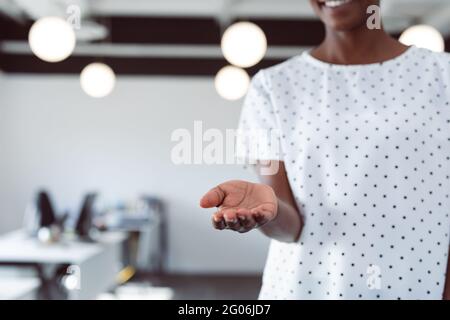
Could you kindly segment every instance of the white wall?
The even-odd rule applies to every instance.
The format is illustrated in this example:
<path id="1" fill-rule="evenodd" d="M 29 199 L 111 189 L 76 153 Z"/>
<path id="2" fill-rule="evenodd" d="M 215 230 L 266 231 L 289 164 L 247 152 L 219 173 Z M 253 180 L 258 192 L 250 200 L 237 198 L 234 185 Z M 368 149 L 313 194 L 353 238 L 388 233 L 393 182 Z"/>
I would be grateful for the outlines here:
<path id="1" fill-rule="evenodd" d="M 171 132 L 177 128 L 193 128 L 194 120 L 203 120 L 205 127 L 234 128 L 237 122 L 241 103 L 225 102 L 216 95 L 211 78 L 120 77 L 113 95 L 103 99 L 88 98 L 81 90 L 76 76 L 3 75 L 0 79 L 0 233 L 20 227 L 25 206 L 31 199 L 37 188 L 44 187 L 50 189 L 58 208 L 76 210 L 84 192 L 91 190 L 99 190 L 105 198 L 113 201 L 130 198 L 142 194 L 152 194 L 162 197 L 168 204 L 170 227 L 170 270 L 178 272 L 257 272 L 261 270 L 265 259 L 268 240 L 256 232 L 245 235 L 215 231 L 210 226 L 210 213 L 198 208 L 198 201 L 201 194 L 216 184 L 228 179 L 240 178 L 255 179 L 251 173 L 235 166 L 177 166 L 171 163 L 170 152 L 174 144 L 170 140 Z"/>

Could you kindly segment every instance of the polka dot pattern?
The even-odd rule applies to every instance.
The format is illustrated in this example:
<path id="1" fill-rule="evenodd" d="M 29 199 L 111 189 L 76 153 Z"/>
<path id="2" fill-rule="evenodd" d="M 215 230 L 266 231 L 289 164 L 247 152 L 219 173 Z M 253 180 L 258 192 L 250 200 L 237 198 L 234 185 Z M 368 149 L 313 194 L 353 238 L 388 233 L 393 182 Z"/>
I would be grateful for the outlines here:
<path id="1" fill-rule="evenodd" d="M 441 299 L 443 291 L 449 246 L 450 209 L 450 57 L 446 54 L 440 54 L 413 47 L 397 58 L 379 64 L 344 66 L 327 64 L 316 59 L 306 52 L 274 67 L 259 72 L 254 78 L 242 112 L 240 128 L 245 130 L 259 128 L 280 131 L 281 150 L 275 150 L 268 144 L 261 149 L 260 159 L 279 159 L 284 161 L 291 187 L 305 221 L 305 225 L 298 243 L 289 244 L 272 240 L 265 269 L 260 298 L 265 299 Z"/>

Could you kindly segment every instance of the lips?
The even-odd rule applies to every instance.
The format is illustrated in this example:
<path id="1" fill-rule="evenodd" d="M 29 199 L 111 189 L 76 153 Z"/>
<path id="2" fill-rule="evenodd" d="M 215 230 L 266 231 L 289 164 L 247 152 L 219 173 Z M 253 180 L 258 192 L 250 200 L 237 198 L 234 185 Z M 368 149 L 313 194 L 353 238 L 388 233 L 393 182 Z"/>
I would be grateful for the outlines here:
<path id="1" fill-rule="evenodd" d="M 353 1 L 354 0 L 318 0 L 319 4 L 325 7 L 330 8 L 338 8 L 347 4 Z"/>

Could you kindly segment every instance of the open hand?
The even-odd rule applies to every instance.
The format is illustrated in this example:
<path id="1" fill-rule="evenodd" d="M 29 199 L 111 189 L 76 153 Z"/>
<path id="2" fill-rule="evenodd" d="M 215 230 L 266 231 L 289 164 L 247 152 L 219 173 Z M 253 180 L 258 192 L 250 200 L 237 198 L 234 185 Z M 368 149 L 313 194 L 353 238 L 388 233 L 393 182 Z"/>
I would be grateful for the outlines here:
<path id="1" fill-rule="evenodd" d="M 234 180 L 223 183 L 212 189 L 204 195 L 200 201 L 200 207 L 207 208 L 218 207 L 219 209 L 212 217 L 213 226 L 218 230 L 229 229 L 242 233 L 246 232 L 263 225 L 273 220 L 277 216 L 278 203 L 277 198 L 273 190 L 270 186 L 262 184 L 258 184 L 245 181 Z"/>

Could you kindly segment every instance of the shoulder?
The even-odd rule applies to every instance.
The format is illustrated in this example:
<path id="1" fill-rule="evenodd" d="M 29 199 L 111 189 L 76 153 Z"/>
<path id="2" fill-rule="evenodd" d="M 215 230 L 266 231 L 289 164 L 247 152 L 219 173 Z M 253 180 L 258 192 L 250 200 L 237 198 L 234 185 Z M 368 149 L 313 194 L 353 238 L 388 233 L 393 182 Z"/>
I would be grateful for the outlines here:
<path id="1" fill-rule="evenodd" d="M 244 105 L 254 106 L 260 109 L 263 108 L 272 108 L 273 98 L 281 88 L 285 88 L 284 84 L 290 76 L 291 73 L 300 68 L 298 66 L 299 61 L 301 56 L 294 56 L 294 57 L 270 67 L 261 69 L 253 76 L 250 87 L 245 100 Z"/>
<path id="2" fill-rule="evenodd" d="M 303 59 L 303 54 L 301 54 L 292 57 L 282 62 L 265 69 L 263 69 L 264 72 L 271 75 L 279 74 L 298 68 L 299 65 Z"/>
<path id="3" fill-rule="evenodd" d="M 415 56 L 416 60 L 419 60 L 416 62 L 421 62 L 429 65 L 430 64 L 436 67 L 436 66 L 440 67 L 443 71 L 450 71 L 450 54 L 446 52 L 434 52 L 430 50 L 421 48 L 415 48 Z"/>
<path id="4" fill-rule="evenodd" d="M 254 78 L 265 83 L 265 85 L 268 85 L 275 80 L 279 80 L 286 77 L 293 73 L 298 73 L 302 70 L 301 66 L 303 62 L 303 55 L 297 55 L 292 57 L 287 60 L 267 68 L 262 69 L 256 74 Z"/>

